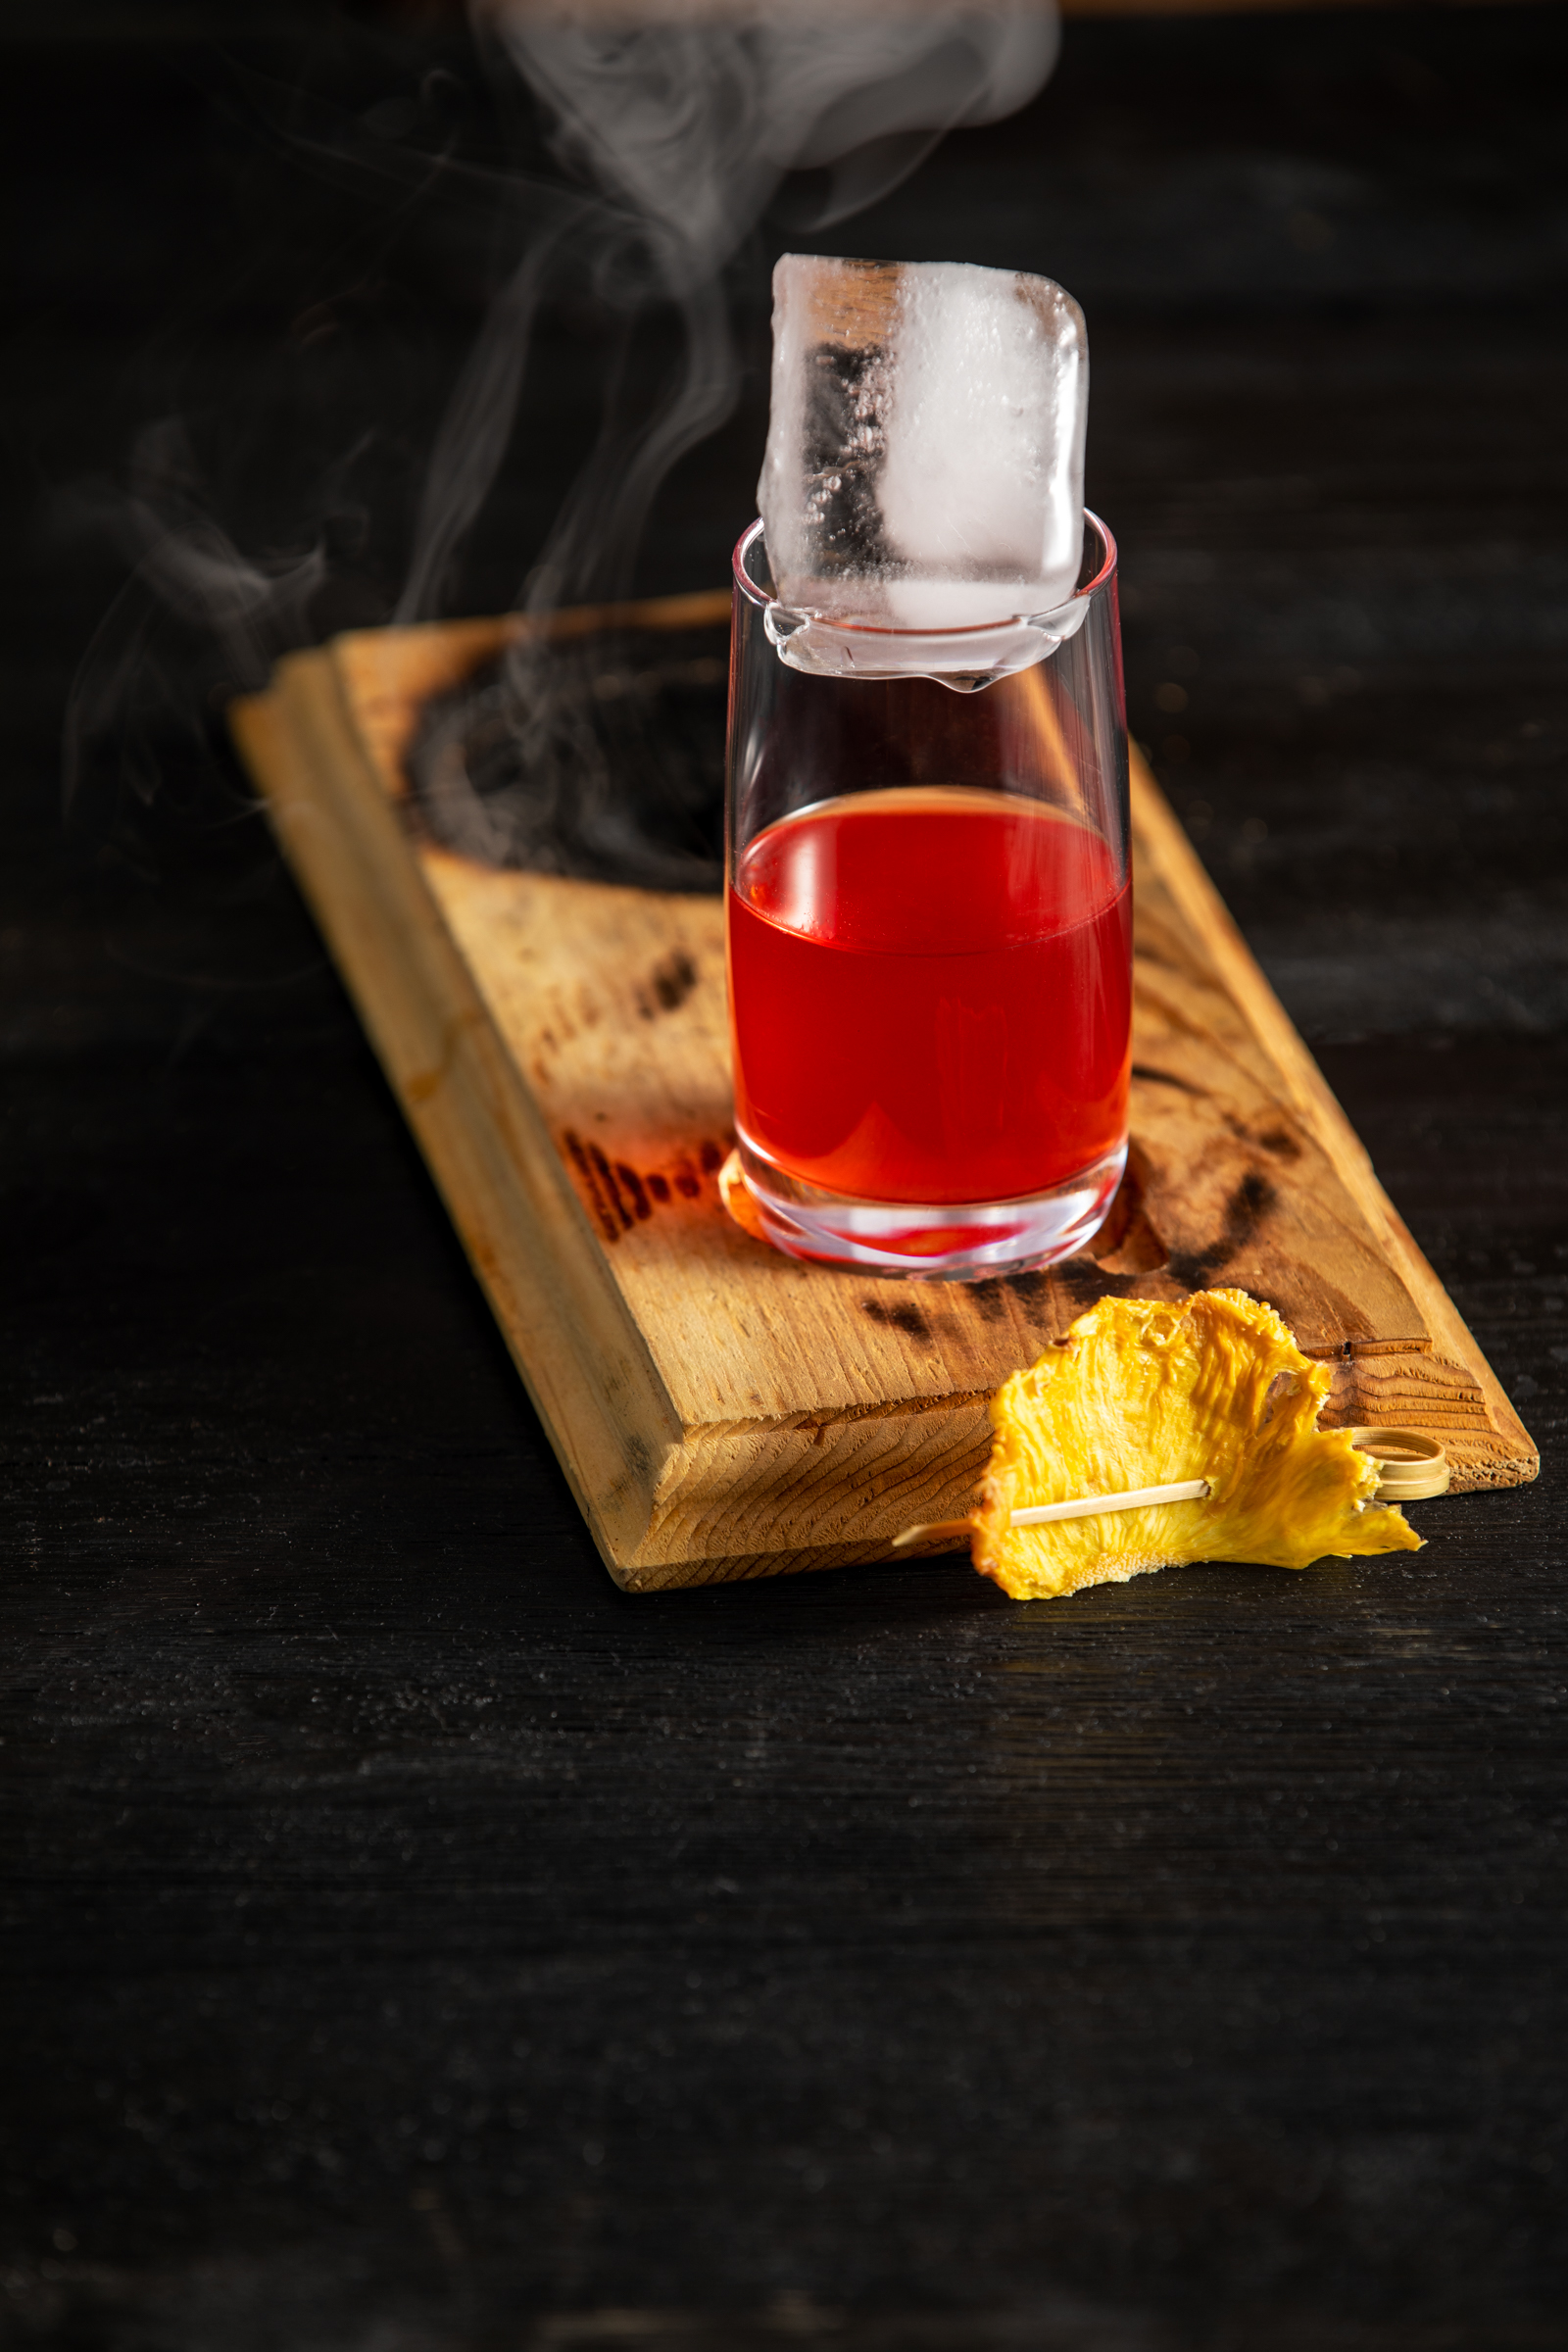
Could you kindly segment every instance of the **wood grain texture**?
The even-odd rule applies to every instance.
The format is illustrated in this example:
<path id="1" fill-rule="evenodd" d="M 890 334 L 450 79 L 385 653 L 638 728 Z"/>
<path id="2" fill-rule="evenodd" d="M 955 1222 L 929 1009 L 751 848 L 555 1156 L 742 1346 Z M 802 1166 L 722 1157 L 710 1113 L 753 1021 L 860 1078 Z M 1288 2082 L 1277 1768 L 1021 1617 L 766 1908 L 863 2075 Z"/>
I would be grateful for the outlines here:
<path id="1" fill-rule="evenodd" d="M 1051 1271 L 968 1285 L 907 1286 L 798 1266 L 742 1233 L 722 1211 L 715 1179 L 733 1137 L 720 902 L 482 867 L 420 839 L 404 807 L 403 755 L 422 702 L 503 646 L 516 621 L 361 633 L 282 662 L 272 690 L 236 708 L 234 732 L 433 1172 L 611 1571 L 626 1589 L 646 1590 L 882 1558 L 902 1527 L 960 1515 L 988 1452 L 988 1396 L 1102 1295 L 1176 1298 L 1211 1283 L 1238 1284 L 1276 1304 L 1308 1351 L 1341 1359 L 1329 1417 L 1432 1428 L 1450 1449 L 1457 1487 L 1515 1484 L 1536 1475 L 1537 1453 L 1481 1353 L 1382 1192 L 1363 1150 L 1253 960 L 1146 768 L 1134 760 L 1135 1062 L 1130 1175 L 1093 1252 Z M 719 595 L 564 617 L 559 625 L 721 626 L 728 601 Z"/>

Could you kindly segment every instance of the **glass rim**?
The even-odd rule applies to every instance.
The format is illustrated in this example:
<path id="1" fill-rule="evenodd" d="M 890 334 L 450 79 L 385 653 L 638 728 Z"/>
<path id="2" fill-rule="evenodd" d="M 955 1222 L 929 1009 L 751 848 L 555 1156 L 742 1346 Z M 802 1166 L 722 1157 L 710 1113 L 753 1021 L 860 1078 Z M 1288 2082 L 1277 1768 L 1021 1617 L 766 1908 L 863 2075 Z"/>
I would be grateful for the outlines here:
<path id="1" fill-rule="evenodd" d="M 1027 612 L 986 621 L 908 628 L 883 627 L 871 622 L 845 620 L 812 614 L 814 626 L 867 638 L 902 640 L 928 639 L 932 637 L 980 639 L 1036 616 Z M 732 575 L 735 588 L 757 609 L 763 612 L 781 606 L 782 600 L 761 590 L 748 572 L 746 559 L 764 529 L 760 515 L 741 534 L 732 553 Z M 1104 556 L 1093 578 L 1074 590 L 1065 605 L 1049 609 L 1059 612 L 1074 603 L 1088 600 L 1104 586 L 1116 570 L 1117 549 L 1113 534 L 1102 518 L 1086 506 L 1083 511 L 1084 524 L 1099 533 Z"/>

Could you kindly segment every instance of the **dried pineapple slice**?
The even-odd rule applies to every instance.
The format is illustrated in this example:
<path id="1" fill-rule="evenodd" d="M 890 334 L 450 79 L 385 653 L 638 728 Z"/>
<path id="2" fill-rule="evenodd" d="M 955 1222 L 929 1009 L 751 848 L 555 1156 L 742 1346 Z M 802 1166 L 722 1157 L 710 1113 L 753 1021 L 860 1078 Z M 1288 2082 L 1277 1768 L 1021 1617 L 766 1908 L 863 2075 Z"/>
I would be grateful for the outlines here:
<path id="1" fill-rule="evenodd" d="M 1053 1597 L 1183 1562 L 1229 1560 L 1300 1569 L 1318 1558 L 1419 1548 L 1421 1542 L 1397 1508 L 1371 1505 L 1380 1473 L 1346 1431 L 1318 1431 L 1315 1419 L 1332 1381 L 1330 1367 L 1304 1357 L 1278 1312 L 1238 1290 L 1200 1292 L 1179 1304 L 1107 1298 L 1086 1312 L 1033 1367 L 1008 1379 L 992 1403 L 995 1445 L 973 1524 L 973 1563 L 1016 1598 Z M 1209 1481 L 1209 1497 L 1015 1529 L 1008 1523 L 1015 1508 L 1199 1478 Z"/>

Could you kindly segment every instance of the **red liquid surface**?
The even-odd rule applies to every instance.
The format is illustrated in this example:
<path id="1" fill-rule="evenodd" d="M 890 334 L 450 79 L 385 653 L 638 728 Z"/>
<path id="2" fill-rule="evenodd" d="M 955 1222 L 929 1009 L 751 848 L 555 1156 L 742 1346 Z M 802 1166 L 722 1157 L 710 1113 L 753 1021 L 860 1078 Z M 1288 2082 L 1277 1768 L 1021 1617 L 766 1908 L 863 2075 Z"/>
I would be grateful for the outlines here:
<path id="1" fill-rule="evenodd" d="M 1103 839 L 1049 805 L 983 790 L 920 786 L 848 795 L 769 826 L 744 851 L 727 906 L 738 1120 L 749 1143 L 791 1176 L 834 1192 L 883 1201 L 978 1202 L 1037 1193 L 1074 1174 L 1119 1145 L 1125 1132 L 1130 1054 L 1131 895 Z"/>

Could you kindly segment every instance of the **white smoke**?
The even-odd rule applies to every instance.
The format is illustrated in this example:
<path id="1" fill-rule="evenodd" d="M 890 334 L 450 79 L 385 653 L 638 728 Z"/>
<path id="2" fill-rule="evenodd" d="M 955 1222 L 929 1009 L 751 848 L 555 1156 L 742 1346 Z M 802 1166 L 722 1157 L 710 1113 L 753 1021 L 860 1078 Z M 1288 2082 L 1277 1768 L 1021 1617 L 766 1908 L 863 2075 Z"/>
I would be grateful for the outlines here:
<path id="1" fill-rule="evenodd" d="M 140 772 L 131 749 L 137 722 L 162 706 L 173 710 L 198 737 L 204 714 L 193 672 L 183 677 L 184 701 L 170 688 L 155 642 L 172 625 L 204 654 L 199 666 L 229 692 L 265 686 L 273 659 L 309 638 L 311 605 L 328 575 L 321 537 L 299 550 L 259 559 L 246 556 L 207 508 L 183 427 L 169 417 L 145 428 L 137 439 L 126 492 L 78 493 L 70 506 L 71 528 L 117 541 L 129 564 L 128 576 L 104 615 L 78 666 L 67 707 L 63 748 L 63 807 L 71 817 L 96 740 L 119 737 L 121 778 L 143 803 L 157 796 L 158 771 Z"/>
<path id="2" fill-rule="evenodd" d="M 860 211 L 902 181 L 949 129 L 992 122 L 1026 103 L 1050 74 L 1059 42 L 1054 0 L 470 0 L 479 45 L 514 92 L 519 76 L 542 113 L 564 184 L 397 150 L 309 107 L 274 125 L 279 142 L 325 175 L 387 182 L 402 202 L 422 202 L 445 183 L 488 203 L 500 231 L 527 238 L 489 313 L 448 406 L 426 469 L 396 620 L 432 618 L 452 600 L 458 560 L 512 450 L 542 303 L 564 287 L 588 292 L 620 320 L 621 356 L 612 368 L 597 441 L 532 567 L 520 600 L 536 611 L 626 594 L 651 505 L 674 465 L 730 414 L 740 385 L 725 277 L 788 174 L 814 175 L 791 188 L 790 234 L 796 241 Z M 274 658 L 316 634 L 337 489 L 323 483 L 320 519 L 288 532 L 286 552 L 252 558 L 211 512 L 177 418 L 143 435 L 130 493 L 92 503 L 124 546 L 134 570 L 84 658 L 71 700 L 66 750 L 68 806 L 92 759 L 108 748 L 122 782 L 134 776 L 133 739 L 157 710 L 179 715 L 195 736 L 224 691 L 261 686 Z M 525 641 L 511 659 L 509 688 L 520 772 L 555 806 L 615 793 L 572 687 Z M 675 320 L 678 356 L 652 397 L 639 332 Z M 157 651 L 166 628 L 182 633 L 175 660 Z M 159 789 L 156 767 L 132 788 L 147 800 Z M 486 855 L 476 802 L 473 852 Z"/>
<path id="3" fill-rule="evenodd" d="M 993 122 L 1026 103 L 1052 71 L 1060 37 L 1054 0 L 659 0 L 657 16 L 612 0 L 474 0 L 476 24 L 548 110 L 556 158 L 593 192 L 526 255 L 499 300 L 457 392 L 435 450 L 399 618 L 416 619 L 438 610 L 458 545 L 485 500 L 510 443 L 534 313 L 553 272 L 569 259 L 630 316 L 662 303 L 679 313 L 685 348 L 675 379 L 653 415 L 607 426 L 535 568 L 526 601 L 536 609 L 623 594 L 652 499 L 679 458 L 723 422 L 735 400 L 739 376 L 719 276 L 791 172 L 821 172 L 825 183 L 808 218 L 796 211 L 795 234 L 841 220 L 896 187 L 949 129 Z"/>
<path id="4" fill-rule="evenodd" d="M 1052 0 L 660 0 L 657 14 L 593 0 L 538 5 L 532 0 L 479 0 L 480 13 L 528 83 L 556 114 L 556 152 L 633 209 L 667 249 L 665 268 L 705 274 L 719 265 L 749 233 L 784 173 L 796 169 L 831 169 L 835 186 L 818 219 L 823 226 L 886 193 L 949 128 L 991 122 L 1017 109 L 1042 85 L 1054 61 L 1060 33 Z"/>

